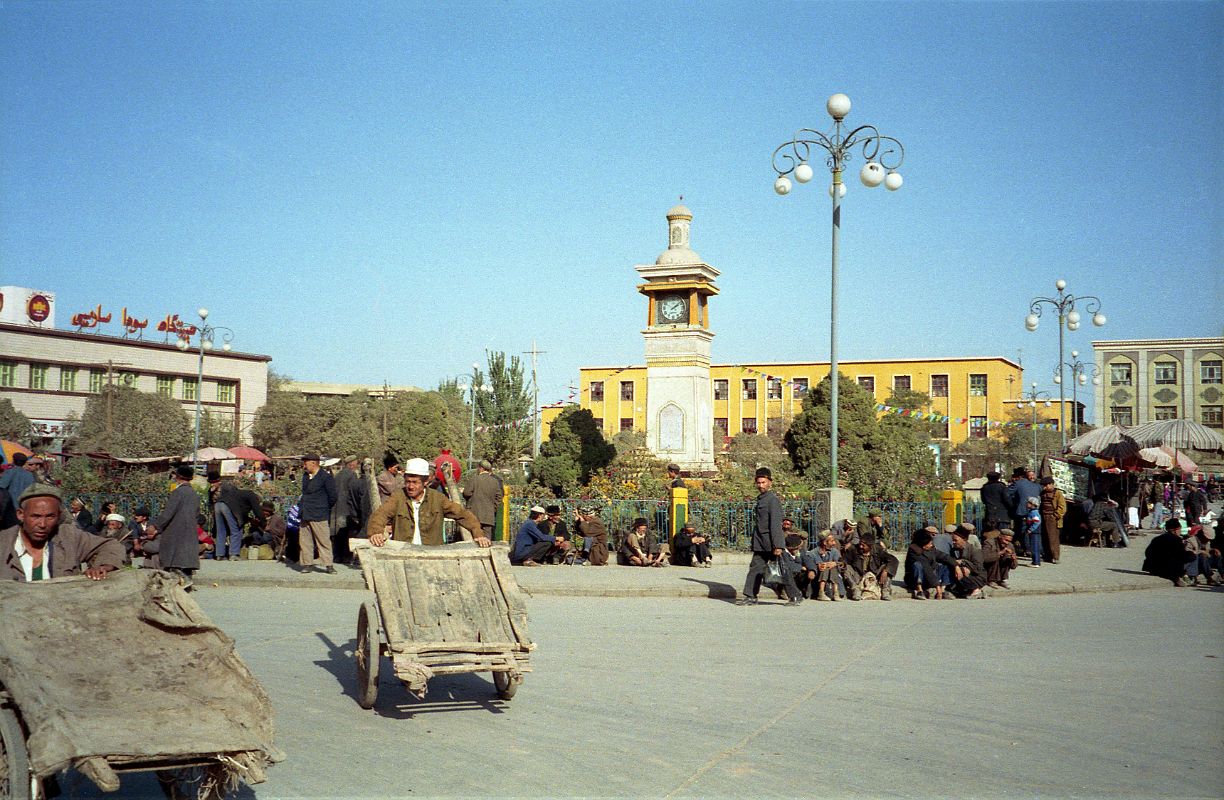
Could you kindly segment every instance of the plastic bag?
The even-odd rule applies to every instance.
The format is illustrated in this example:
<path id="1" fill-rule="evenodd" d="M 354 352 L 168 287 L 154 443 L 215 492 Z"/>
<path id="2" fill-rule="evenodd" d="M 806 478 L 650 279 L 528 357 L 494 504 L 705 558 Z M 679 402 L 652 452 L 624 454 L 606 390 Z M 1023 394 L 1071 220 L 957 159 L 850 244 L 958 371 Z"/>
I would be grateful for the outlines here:
<path id="1" fill-rule="evenodd" d="M 784 584 L 780 559 L 775 558 L 768 562 L 763 583 L 768 586 L 778 586 Z"/>

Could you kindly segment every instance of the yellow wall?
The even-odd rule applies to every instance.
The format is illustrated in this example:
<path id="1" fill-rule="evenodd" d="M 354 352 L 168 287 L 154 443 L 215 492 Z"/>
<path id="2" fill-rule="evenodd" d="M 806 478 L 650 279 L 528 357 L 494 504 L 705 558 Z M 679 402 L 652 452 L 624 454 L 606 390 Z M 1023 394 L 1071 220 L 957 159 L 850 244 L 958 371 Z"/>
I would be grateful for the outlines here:
<path id="1" fill-rule="evenodd" d="M 841 361 L 838 370 L 848 378 L 873 377 L 875 402 L 884 403 L 890 395 L 895 376 L 909 375 L 912 390 L 932 394 L 931 375 L 948 375 L 948 396 L 932 398 L 931 410 L 956 418 L 981 416 L 990 421 L 1010 420 L 1023 384 L 1021 367 L 1003 358 L 970 358 L 941 360 Z M 828 363 L 763 363 L 711 366 L 712 389 L 721 379 L 728 382 L 728 399 L 714 399 L 712 417 L 728 419 L 728 435 L 742 433 L 744 418 L 756 419 L 758 433 L 766 433 L 769 419 L 779 420 L 783 430 L 802 409 L 802 401 L 793 395 L 794 385 L 782 384 L 782 399 L 768 399 L 765 375 L 791 380 L 806 378 L 812 388 L 828 375 Z M 580 405 L 602 421 L 604 433 L 609 437 L 620 431 L 620 419 L 632 419 L 634 430 L 646 430 L 646 367 L 645 366 L 581 368 Z M 949 442 L 957 444 L 969 437 L 969 423 L 949 422 Z M 970 396 L 970 374 L 986 374 L 986 396 Z M 743 384 L 743 380 L 756 380 L 756 400 L 744 399 Z M 633 383 L 633 401 L 619 400 L 621 381 Z M 591 383 L 603 382 L 603 400 L 591 400 Z M 992 436 L 998 435 L 998 428 L 987 428 Z M 1057 400 L 1053 409 L 1057 417 Z"/>

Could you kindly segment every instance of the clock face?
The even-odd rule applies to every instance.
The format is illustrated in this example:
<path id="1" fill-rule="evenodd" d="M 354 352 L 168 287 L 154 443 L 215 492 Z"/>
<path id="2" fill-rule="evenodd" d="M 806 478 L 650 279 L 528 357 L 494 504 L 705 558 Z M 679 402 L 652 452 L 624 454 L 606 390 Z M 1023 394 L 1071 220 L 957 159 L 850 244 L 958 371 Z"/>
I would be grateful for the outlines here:
<path id="1" fill-rule="evenodd" d="M 659 302 L 659 317 L 661 322 L 674 323 L 687 321 L 688 313 L 688 303 L 687 298 L 678 295 L 664 296 Z"/>

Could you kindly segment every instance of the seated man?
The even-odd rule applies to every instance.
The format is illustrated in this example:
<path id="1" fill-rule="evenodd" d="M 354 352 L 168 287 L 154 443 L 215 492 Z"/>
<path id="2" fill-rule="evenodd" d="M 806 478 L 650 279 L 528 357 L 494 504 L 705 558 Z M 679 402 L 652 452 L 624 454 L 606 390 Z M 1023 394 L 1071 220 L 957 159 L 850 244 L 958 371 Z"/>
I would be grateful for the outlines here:
<path id="1" fill-rule="evenodd" d="M 1009 590 L 1008 578 L 1011 570 L 1017 566 L 1018 560 L 1013 544 L 1014 535 L 1011 529 L 1005 528 L 1000 530 L 987 530 L 984 534 L 985 540 L 982 545 L 982 558 L 987 574 L 987 584 Z"/>
<path id="2" fill-rule="evenodd" d="M 708 537 L 698 534 L 695 525 L 687 522 L 676 536 L 674 541 L 675 551 L 675 563 L 679 566 L 711 567 L 712 563 Z"/>
<path id="3" fill-rule="evenodd" d="M 985 596 L 981 590 L 988 580 L 984 566 L 981 548 L 969 540 L 969 532 L 963 527 L 957 527 L 956 531 L 952 533 L 955 562 L 954 573 L 955 579 L 952 589 L 954 596 L 963 599 L 972 599 Z"/>
<path id="4" fill-rule="evenodd" d="M 578 532 L 583 536 L 583 549 L 582 556 L 590 566 L 603 566 L 607 565 L 609 555 L 606 528 L 598 516 L 595 507 L 583 507 L 578 510 L 576 515 Z"/>
<path id="5" fill-rule="evenodd" d="M 636 518 L 629 533 L 625 536 L 617 553 L 617 560 L 619 565 L 662 567 L 666 566 L 661 547 L 655 543 L 648 529 L 648 521 L 644 518 Z"/>
<path id="6" fill-rule="evenodd" d="M 82 574 L 82 564 L 89 564 L 83 574 L 95 581 L 105 579 L 109 573 L 121 567 L 124 559 L 124 548 L 113 539 L 89 533 L 77 528 L 66 516 L 59 490 L 47 484 L 34 483 L 23 491 L 18 501 L 18 525 L 0 531 L 0 579 L 27 582 Z"/>
<path id="7" fill-rule="evenodd" d="M 533 506 L 529 511 L 529 517 L 522 525 L 516 534 L 510 558 L 510 564 L 532 567 L 542 566 L 553 553 L 559 552 L 563 554 L 571 545 L 565 537 L 549 535 L 543 532 L 539 526 L 547 515 L 545 509 L 539 506 Z"/>
<path id="8" fill-rule="evenodd" d="M 287 534 L 287 524 L 285 519 L 276 512 L 275 506 L 272 502 L 264 501 L 261 506 L 265 521 L 263 531 L 266 541 L 260 543 L 266 543 L 272 545 L 274 558 L 279 561 L 283 557 Z"/>
<path id="9" fill-rule="evenodd" d="M 954 546 L 951 534 L 957 530 L 958 525 L 946 524 L 941 533 L 937 530 L 932 530 L 932 543 L 936 551 L 952 558 Z M 938 583 L 936 591 L 936 599 L 944 599 L 946 591 L 954 583 L 953 568 L 941 561 L 934 561 L 934 565 Z"/>
<path id="10" fill-rule="evenodd" d="M 799 568 L 793 571 L 793 580 L 800 597 L 806 597 L 813 596 L 814 586 L 812 581 L 815 576 L 809 577 L 809 571 L 804 565 L 804 557 L 806 553 L 805 538 L 802 534 L 793 532 L 785 534 L 785 549 L 791 561 Z"/>
<path id="11" fill-rule="evenodd" d="M 123 563 L 126 565 L 131 563 L 131 556 L 133 545 L 132 538 L 127 526 L 127 519 L 118 513 L 109 513 L 103 519 L 104 526 L 99 534 L 118 542 L 124 549 L 125 554 Z"/>
<path id="12" fill-rule="evenodd" d="M 1093 505 L 1087 516 L 1087 525 L 1090 530 L 1095 529 L 1101 531 L 1101 545 L 1112 547 L 1120 540 L 1118 527 L 1110 500 L 1104 495 L 1099 495 L 1094 498 Z"/>
<path id="13" fill-rule="evenodd" d="M 1183 540 L 1181 519 L 1176 518 L 1166 520 L 1164 532 L 1153 539 L 1146 549 L 1142 570 L 1151 574 L 1168 579 L 1176 586 L 1181 587 L 1187 585 L 1185 580 L 1187 564 L 1196 558 L 1195 554 L 1188 551 Z"/>
<path id="14" fill-rule="evenodd" d="M 942 588 L 939 584 L 935 569 L 936 564 L 942 564 L 950 570 L 955 567 L 955 561 L 949 556 L 935 549 L 933 542 L 934 529 L 929 527 L 916 531 L 913 535 L 906 554 L 904 583 L 913 598 L 921 600 L 929 599 L 929 592 L 934 589 L 937 598 L 942 596 Z"/>
<path id="15" fill-rule="evenodd" d="M 863 579 L 869 574 L 873 574 L 880 588 L 881 595 L 880 599 L 886 601 L 891 600 L 892 576 L 896 575 L 899 565 L 898 559 L 889 552 L 882 543 L 869 534 L 861 537 L 859 543 L 844 555 L 845 564 L 843 571 L 847 590 L 851 600 L 861 599 Z"/>
<path id="16" fill-rule="evenodd" d="M 835 601 L 846 595 L 846 589 L 840 573 L 841 557 L 836 537 L 830 530 L 824 530 L 816 547 L 803 555 L 803 565 L 807 571 L 809 584 L 814 581 L 816 586 L 816 601 L 830 600 Z"/>
<path id="17" fill-rule="evenodd" d="M 545 518 L 537 525 L 546 536 L 559 537 L 569 540 L 569 533 L 568 528 L 563 518 L 561 506 L 553 504 L 545 507 Z M 564 557 L 564 553 L 557 551 L 549 556 L 549 563 L 560 563 L 560 559 Z"/>

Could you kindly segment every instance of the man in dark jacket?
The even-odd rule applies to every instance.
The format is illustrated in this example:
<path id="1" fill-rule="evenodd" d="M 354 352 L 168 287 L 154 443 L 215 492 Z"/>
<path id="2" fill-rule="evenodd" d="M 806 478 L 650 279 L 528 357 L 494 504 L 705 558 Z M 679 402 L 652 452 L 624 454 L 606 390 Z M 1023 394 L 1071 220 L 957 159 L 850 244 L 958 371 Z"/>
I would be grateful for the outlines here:
<path id="1" fill-rule="evenodd" d="M 968 539 L 969 533 L 965 528 L 959 527 L 952 534 L 955 560 L 953 594 L 962 599 L 970 599 L 983 597 L 982 588 L 987 582 L 987 575 L 980 546 L 973 543 Z"/>
<path id="2" fill-rule="evenodd" d="M 337 498 L 333 511 L 334 518 L 333 525 L 333 560 L 347 563 L 351 556 L 348 543 L 349 538 L 361 536 L 370 511 L 369 494 L 359 473 L 360 461 L 356 455 L 345 456 L 343 467 L 335 478 Z"/>
<path id="3" fill-rule="evenodd" d="M 304 570 L 312 568 L 315 563 L 317 549 L 318 562 L 326 573 L 334 574 L 329 521 L 332 509 L 336 504 L 338 495 L 334 477 L 327 471 L 321 469 L 319 456 L 311 454 L 302 457 L 303 471 L 301 497 L 299 502 L 300 522 L 299 536 L 300 550 L 299 566 Z"/>
<path id="4" fill-rule="evenodd" d="M 935 569 L 935 564 L 941 564 L 951 569 L 955 568 L 956 562 L 949 556 L 935 549 L 932 536 L 939 531 L 932 528 L 925 528 L 914 532 L 906 554 L 904 583 L 913 598 L 921 600 L 929 599 L 928 592 L 934 588 L 937 598 L 942 597 L 942 590 Z"/>
<path id="5" fill-rule="evenodd" d="M 259 496 L 252 491 L 240 489 L 230 481 L 223 481 L 219 475 L 209 477 L 211 498 L 214 504 L 214 526 L 216 542 L 216 557 L 219 561 L 228 555 L 229 560 L 238 560 L 245 526 L 249 524 L 256 529 L 262 529 L 264 519 Z"/>
<path id="6" fill-rule="evenodd" d="M 1196 484 L 1190 484 L 1188 493 L 1184 503 L 1184 508 L 1187 520 L 1191 526 L 1199 524 L 1201 517 L 1207 513 L 1208 507 L 1208 499 L 1206 493 Z"/>
<path id="7" fill-rule="evenodd" d="M 1187 550 L 1182 536 L 1181 520 L 1174 518 L 1167 521 L 1165 525 L 1165 532 L 1155 537 L 1146 549 L 1142 569 L 1150 574 L 1168 579 L 1176 586 L 1181 587 L 1186 585 L 1186 565 L 1195 559 L 1195 555 Z"/>
<path id="8" fill-rule="evenodd" d="M 463 496 L 469 509 L 479 518 L 485 537 L 491 540 L 494 538 L 494 528 L 497 511 L 503 503 L 504 486 L 502 480 L 492 473 L 492 463 L 483 459 L 478 466 L 478 471 L 463 491 Z"/>
<path id="9" fill-rule="evenodd" d="M 985 508 L 984 530 L 996 530 L 1008 524 L 1014 515 L 1014 510 L 1010 503 L 1008 486 L 1001 481 L 1001 473 L 995 471 L 987 472 L 987 483 L 983 485 L 980 491 L 981 500 Z"/>
<path id="10" fill-rule="evenodd" d="M 896 575 L 899 565 L 898 559 L 889 552 L 882 543 L 869 535 L 860 538 L 858 544 L 844 553 L 846 586 L 851 598 L 861 597 L 861 582 L 868 573 L 875 574 L 881 593 L 881 600 L 887 601 L 891 600 L 892 577 Z"/>
<path id="11" fill-rule="evenodd" d="M 161 513 L 148 524 L 146 531 L 155 539 L 160 568 L 181 575 L 187 589 L 191 589 L 193 573 L 199 568 L 199 556 L 200 544 L 197 531 L 197 520 L 200 510 L 200 498 L 191 484 L 194 474 L 191 465 L 180 465 L 175 471 L 176 488 L 171 492 Z"/>
<path id="12" fill-rule="evenodd" d="M 777 560 L 786 546 L 782 528 L 783 513 L 780 500 L 772 490 L 772 474 L 770 468 L 762 467 L 756 470 L 755 484 L 759 492 L 755 507 L 756 525 L 751 544 L 753 554 L 745 581 L 742 597 L 736 605 L 749 605 L 757 603 L 757 594 L 770 564 Z M 792 581 L 785 586 L 789 598 L 788 605 L 795 606 L 802 602 Z"/>

